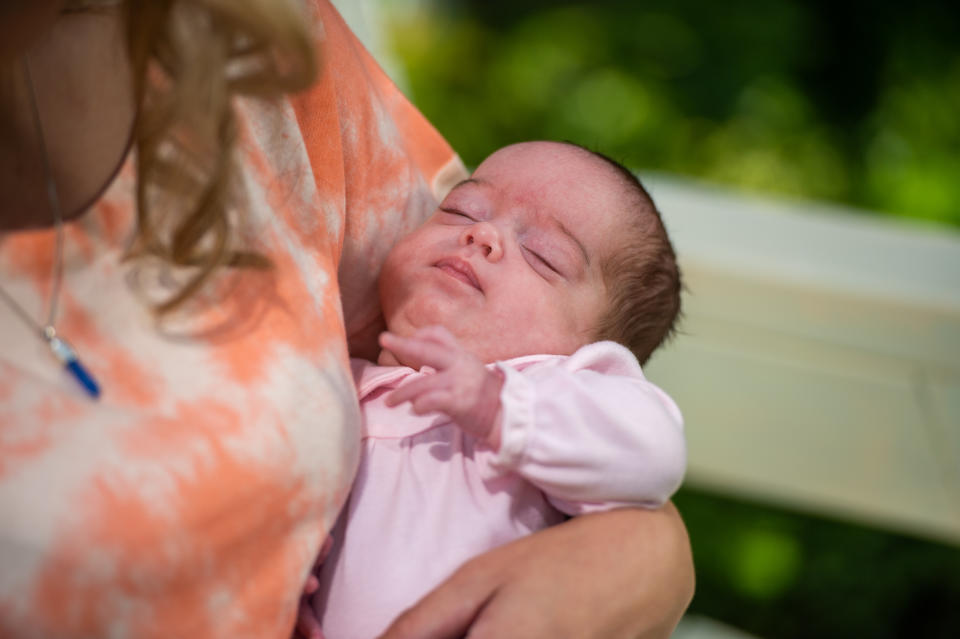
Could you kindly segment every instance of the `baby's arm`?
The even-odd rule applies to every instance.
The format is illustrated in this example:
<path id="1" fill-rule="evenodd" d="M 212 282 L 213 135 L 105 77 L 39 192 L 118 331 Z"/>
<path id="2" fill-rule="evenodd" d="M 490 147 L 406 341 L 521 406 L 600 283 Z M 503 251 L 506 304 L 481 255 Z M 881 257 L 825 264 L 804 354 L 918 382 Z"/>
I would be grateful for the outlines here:
<path id="1" fill-rule="evenodd" d="M 544 491 L 557 508 L 572 515 L 619 506 L 657 507 L 665 502 L 681 483 L 685 469 L 686 457 L 682 418 L 674 402 L 658 387 L 646 380 L 638 363 L 626 348 L 611 342 L 600 342 L 586 346 L 560 362 L 531 367 L 521 372 L 502 366 L 506 380 L 501 396 L 501 444 L 495 466 L 519 473 Z"/>
<path id="2" fill-rule="evenodd" d="M 504 382 L 504 375 L 497 369 L 491 370 L 485 367 L 481 360 L 460 346 L 456 339 L 444 327 L 432 326 L 417 331 L 412 337 L 406 338 L 388 332 L 381 334 L 380 344 L 407 365 L 417 369 L 425 365 L 436 369 L 436 374 L 426 376 L 400 387 L 385 400 L 388 405 L 393 407 L 409 400 L 415 413 L 441 412 L 447 415 L 464 430 L 480 440 L 486 440 L 494 449 L 499 448 L 500 393 Z"/>
<path id="3" fill-rule="evenodd" d="M 686 455 L 681 414 L 668 395 L 646 380 L 634 357 L 623 347 L 609 342 L 587 345 L 559 364 L 518 372 L 506 367 L 498 368 L 500 375 L 486 368 L 479 359 L 462 349 L 447 331 L 438 327 L 422 330 L 410 339 L 384 334 L 381 344 L 416 367 L 425 364 L 437 369 L 437 373 L 398 388 L 387 400 L 392 406 L 410 400 L 416 413 L 439 411 L 479 438 L 485 439 L 499 452 L 496 465 L 502 469 L 517 472 L 543 490 L 558 509 L 573 515 L 617 506 L 658 506 L 666 501 L 682 481 Z"/>

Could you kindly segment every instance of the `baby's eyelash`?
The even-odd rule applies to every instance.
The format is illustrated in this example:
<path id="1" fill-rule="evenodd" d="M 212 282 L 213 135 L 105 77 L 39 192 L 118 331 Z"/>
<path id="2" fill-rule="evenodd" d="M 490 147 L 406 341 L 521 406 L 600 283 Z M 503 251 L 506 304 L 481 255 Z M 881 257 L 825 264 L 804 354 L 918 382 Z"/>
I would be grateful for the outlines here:
<path id="1" fill-rule="evenodd" d="M 451 214 L 463 217 L 470 220 L 474 220 L 474 218 L 467 214 L 462 211 L 450 208 L 440 207 L 440 211 Z"/>
<path id="2" fill-rule="evenodd" d="M 558 275 L 562 275 L 559 271 L 553 264 L 538 253 L 528 248 L 526 250 L 533 256 L 542 263 L 553 272 Z"/>

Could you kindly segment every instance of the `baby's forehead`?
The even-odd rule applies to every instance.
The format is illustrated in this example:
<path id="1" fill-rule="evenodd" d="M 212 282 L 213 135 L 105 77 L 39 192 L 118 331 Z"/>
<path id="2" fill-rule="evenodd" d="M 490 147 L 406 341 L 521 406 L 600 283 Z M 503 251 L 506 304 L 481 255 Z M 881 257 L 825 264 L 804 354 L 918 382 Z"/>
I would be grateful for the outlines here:
<path id="1" fill-rule="evenodd" d="M 549 191 L 556 191 L 571 196 L 590 190 L 604 194 L 608 197 L 629 196 L 629 185 L 616 164 L 593 152 L 570 143 L 546 142 L 531 142 L 507 146 L 491 154 L 475 169 L 469 179 L 458 184 L 485 183 L 497 187 L 508 187 L 516 192 L 543 197 Z"/>
<path id="2" fill-rule="evenodd" d="M 549 141 L 534 141 L 517 143 L 503 147 L 493 152 L 482 161 L 475 172 L 480 171 L 491 165 L 533 167 L 543 172 L 549 172 L 559 165 L 567 165 L 571 163 L 576 163 L 601 169 L 608 163 L 603 157 L 587 149 L 572 143 Z"/>

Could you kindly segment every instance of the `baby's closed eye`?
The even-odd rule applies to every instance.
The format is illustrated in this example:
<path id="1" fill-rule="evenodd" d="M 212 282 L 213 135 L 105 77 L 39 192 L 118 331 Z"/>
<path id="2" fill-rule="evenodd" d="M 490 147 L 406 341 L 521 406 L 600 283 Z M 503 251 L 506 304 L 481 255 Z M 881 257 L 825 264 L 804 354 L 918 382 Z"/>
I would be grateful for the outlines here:
<path id="1" fill-rule="evenodd" d="M 522 250 L 526 257 L 532 268 L 545 277 L 563 277 L 563 275 L 554 259 L 526 246 L 522 246 Z"/>

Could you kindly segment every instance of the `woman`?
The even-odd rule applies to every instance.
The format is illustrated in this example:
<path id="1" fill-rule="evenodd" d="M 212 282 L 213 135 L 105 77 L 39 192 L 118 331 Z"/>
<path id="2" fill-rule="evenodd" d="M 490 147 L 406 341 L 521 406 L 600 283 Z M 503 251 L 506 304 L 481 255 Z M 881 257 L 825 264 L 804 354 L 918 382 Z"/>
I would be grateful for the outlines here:
<path id="1" fill-rule="evenodd" d="M 308 570 L 347 493 L 357 460 L 358 417 L 346 353 L 369 353 L 379 316 L 372 285 L 387 248 L 432 209 L 436 197 L 463 174 L 457 156 L 377 68 L 326 0 L 309 3 L 307 20 L 293 0 L 15 0 L 0 7 L 0 468 L 0 636 L 287 637 L 293 625 L 297 599 Z M 393 626 L 388 637 L 491 636 L 624 636 L 668 634 L 692 595 L 692 569 L 683 525 L 672 508 L 659 512 L 620 511 L 573 521 L 474 560 Z"/>

